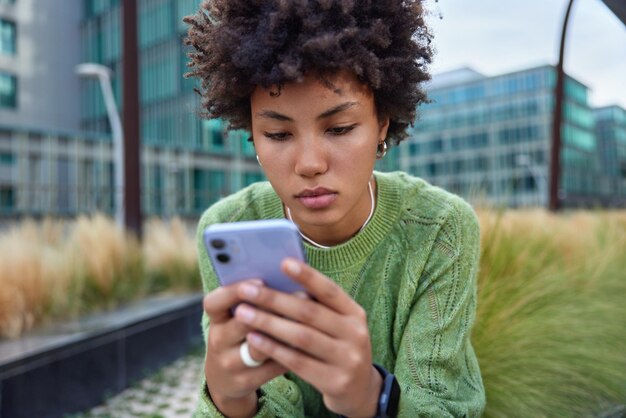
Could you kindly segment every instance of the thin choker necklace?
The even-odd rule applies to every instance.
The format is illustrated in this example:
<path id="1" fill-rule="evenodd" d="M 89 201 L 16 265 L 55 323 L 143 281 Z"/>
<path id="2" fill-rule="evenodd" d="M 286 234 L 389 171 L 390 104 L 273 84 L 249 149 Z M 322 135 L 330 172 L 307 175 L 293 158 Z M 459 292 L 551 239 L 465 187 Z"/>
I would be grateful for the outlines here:
<path id="1" fill-rule="evenodd" d="M 371 202 L 371 208 L 368 217 L 360 228 L 355 235 L 362 231 L 370 221 L 373 215 L 375 206 L 373 190 L 372 191 L 371 180 L 368 184 L 368 188 Z M 328 249 L 332 246 L 326 246 L 318 243 L 313 240 L 304 234 L 299 230 L 301 237 L 315 247 L 323 249 Z M 295 223 L 292 218 L 291 213 L 289 208 L 285 205 L 287 216 L 289 220 Z"/>

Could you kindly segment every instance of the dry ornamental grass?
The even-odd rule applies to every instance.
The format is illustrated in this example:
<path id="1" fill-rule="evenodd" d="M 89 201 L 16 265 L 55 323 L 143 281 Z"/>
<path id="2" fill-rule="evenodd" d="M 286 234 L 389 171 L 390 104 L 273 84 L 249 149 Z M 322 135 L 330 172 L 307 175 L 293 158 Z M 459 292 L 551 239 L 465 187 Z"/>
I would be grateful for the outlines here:
<path id="1" fill-rule="evenodd" d="M 15 338 L 36 326 L 55 320 L 60 320 L 88 312 L 113 308 L 125 302 L 158 292 L 199 290 L 200 284 L 193 234 L 184 234 L 184 227 L 180 221 L 165 222 L 154 220 L 147 221 L 143 248 L 134 238 L 120 230 L 110 219 L 99 214 L 92 217 L 80 217 L 72 222 L 46 220 L 39 224 L 29 221 L 13 226 L 0 236 L 0 334 L 0 338 Z"/>

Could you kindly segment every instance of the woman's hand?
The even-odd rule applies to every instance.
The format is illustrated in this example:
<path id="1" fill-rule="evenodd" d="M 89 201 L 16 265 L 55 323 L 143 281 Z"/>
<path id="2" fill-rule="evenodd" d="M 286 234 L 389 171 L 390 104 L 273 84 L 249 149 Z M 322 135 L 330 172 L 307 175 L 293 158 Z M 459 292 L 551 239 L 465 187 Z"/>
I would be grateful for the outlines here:
<path id="1" fill-rule="evenodd" d="M 256 330 L 247 334 L 249 344 L 314 386 L 322 393 L 326 407 L 331 411 L 347 416 L 374 416 L 383 379 L 372 365 L 371 346 L 365 311 L 333 281 L 308 265 L 288 258 L 282 265 L 283 272 L 305 287 L 312 300 L 275 291 L 266 287 L 246 283 L 237 288 L 239 298 L 255 305 L 241 304 L 236 308 L 235 317 L 242 327 L 248 326 Z"/>
<path id="2" fill-rule="evenodd" d="M 208 390 L 215 405 L 223 414 L 231 418 L 253 416 L 257 409 L 257 398 L 256 391 L 262 384 L 271 379 L 286 372 L 284 367 L 272 360 L 268 360 L 261 366 L 254 368 L 250 368 L 244 365 L 239 354 L 240 346 L 251 329 L 232 317 L 230 308 L 242 301 L 237 288 L 244 286 L 251 288 L 262 288 L 262 282 L 258 279 L 218 288 L 206 295 L 204 299 L 204 309 L 210 320 L 205 363 L 205 373 Z M 259 361 L 264 361 L 268 357 L 251 346 L 250 353 L 253 358 Z"/>

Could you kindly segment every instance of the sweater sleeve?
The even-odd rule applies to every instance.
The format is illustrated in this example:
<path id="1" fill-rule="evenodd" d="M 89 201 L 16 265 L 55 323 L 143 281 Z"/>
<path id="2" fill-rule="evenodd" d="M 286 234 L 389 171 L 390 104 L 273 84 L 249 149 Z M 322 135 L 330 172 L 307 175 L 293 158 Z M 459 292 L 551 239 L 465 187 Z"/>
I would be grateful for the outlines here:
<path id="1" fill-rule="evenodd" d="M 283 376 L 278 376 L 265 384 L 261 387 L 257 413 L 255 417 L 261 418 L 288 417 L 304 417 L 304 410 L 300 390 L 296 383 Z M 219 284 L 203 242 L 203 232 L 208 225 L 218 222 L 229 222 L 235 220 L 235 214 L 241 212 L 237 210 L 229 211 L 229 207 L 237 206 L 236 202 L 224 202 L 220 206 L 222 210 L 210 209 L 204 214 L 199 223 L 197 234 L 197 247 L 200 273 L 205 294 L 215 289 Z M 205 377 L 201 383 L 199 400 L 194 413 L 194 418 L 207 417 L 224 417 L 211 400 L 208 391 Z M 202 318 L 202 327 L 205 345 L 207 341 L 210 322 L 205 312 Z"/>
<path id="2" fill-rule="evenodd" d="M 476 311 L 476 280 L 479 257 L 479 227 L 475 214 L 469 205 L 460 199 L 454 199 L 452 208 L 436 236 L 424 268 L 421 272 L 408 272 L 420 276 L 409 318 L 401 338 L 394 371 L 402 388 L 399 415 L 403 417 L 479 417 L 485 406 L 485 395 L 477 360 L 470 342 L 470 334 Z"/>

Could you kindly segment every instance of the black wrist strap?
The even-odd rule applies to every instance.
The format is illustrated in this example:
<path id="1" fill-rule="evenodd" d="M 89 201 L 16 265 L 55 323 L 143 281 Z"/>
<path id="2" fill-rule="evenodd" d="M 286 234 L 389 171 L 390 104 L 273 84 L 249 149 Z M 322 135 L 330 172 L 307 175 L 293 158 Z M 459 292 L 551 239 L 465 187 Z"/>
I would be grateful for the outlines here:
<path id="1" fill-rule="evenodd" d="M 396 418 L 400 395 L 400 387 L 394 375 L 378 364 L 373 364 L 373 365 L 381 375 L 383 379 L 383 383 L 379 397 L 378 402 L 377 410 L 375 418 Z"/>

